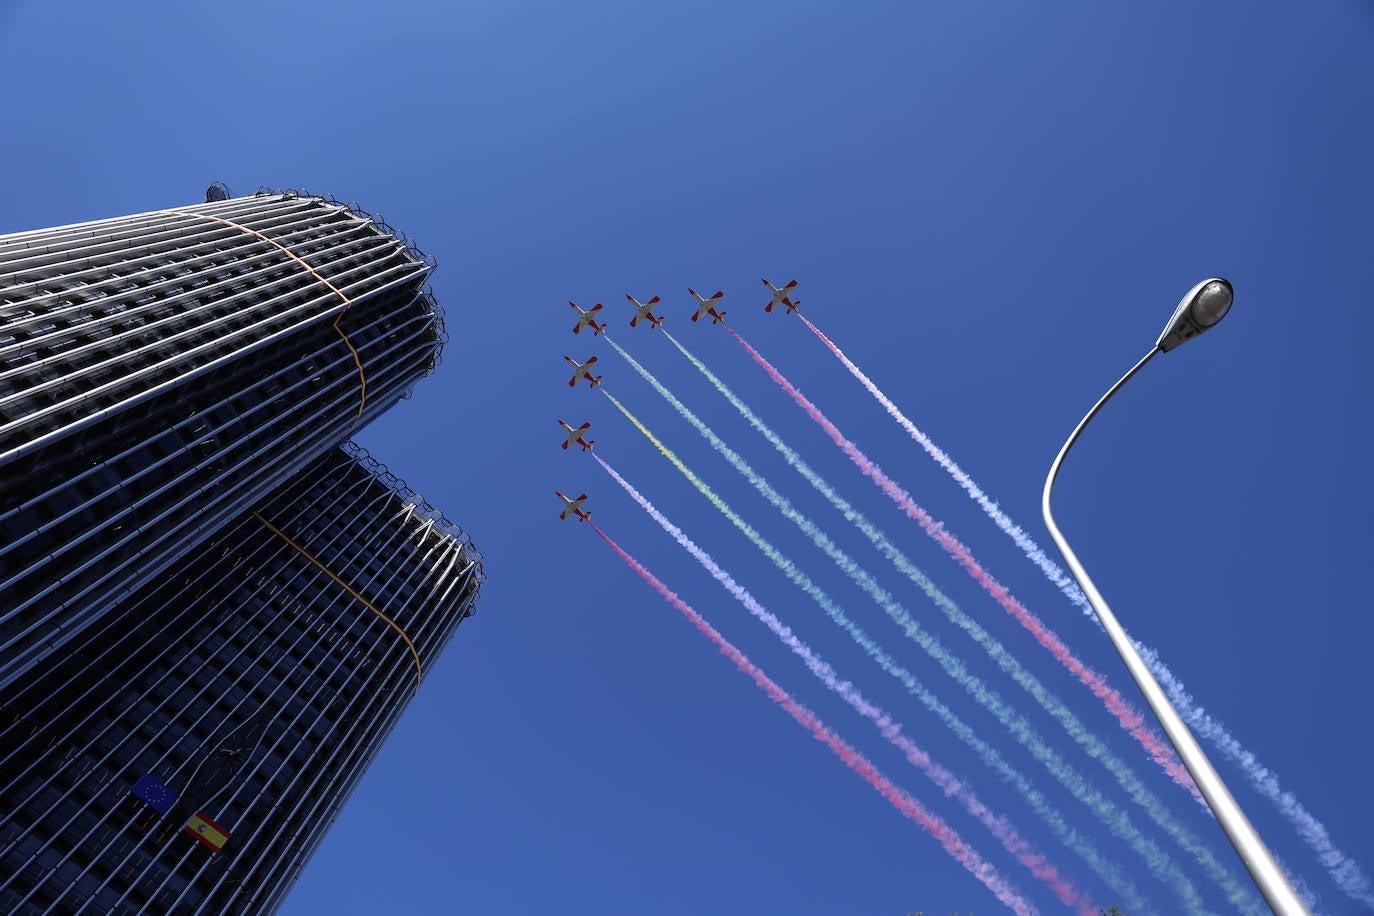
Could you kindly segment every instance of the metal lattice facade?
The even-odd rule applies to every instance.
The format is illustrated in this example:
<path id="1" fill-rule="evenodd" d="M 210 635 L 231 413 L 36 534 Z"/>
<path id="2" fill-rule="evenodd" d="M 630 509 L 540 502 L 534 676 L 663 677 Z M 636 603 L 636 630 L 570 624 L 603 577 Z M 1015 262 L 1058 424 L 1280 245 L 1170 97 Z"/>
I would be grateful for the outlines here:
<path id="1" fill-rule="evenodd" d="M 350 206 L 296 192 L 257 195 L 0 237 L 0 691 L 97 621 L 101 613 L 258 501 L 271 488 L 386 409 L 435 367 L 445 339 L 442 315 L 425 285 L 434 263 L 387 226 Z"/>
<path id="2" fill-rule="evenodd" d="M 438 654 L 471 609 L 482 581 L 481 558 L 466 537 L 355 447 L 329 450 L 222 528 L 168 573 L 134 591 L 7 697 L 0 720 L 0 912 L 258 914 L 277 907 Z M 232 834 L 224 850 L 212 854 L 180 831 L 188 812 L 205 811 Z M 161 816 L 128 793 L 145 772 L 184 794 L 176 810 Z M 184 795 L 210 759 L 228 767 L 200 798 Z M 245 730 L 257 729 L 253 747 L 226 747 Z"/>
<path id="3" fill-rule="evenodd" d="M 328 198 L 264 189 L 251 198 L 234 198 L 217 182 L 202 204 L 0 237 L 0 914 L 274 912 L 459 622 L 470 615 L 483 579 L 481 558 L 464 534 L 346 439 L 398 400 L 435 367 L 445 343 L 443 317 L 426 284 L 435 263 L 378 218 Z M 138 787 L 158 780 L 156 801 Z"/>

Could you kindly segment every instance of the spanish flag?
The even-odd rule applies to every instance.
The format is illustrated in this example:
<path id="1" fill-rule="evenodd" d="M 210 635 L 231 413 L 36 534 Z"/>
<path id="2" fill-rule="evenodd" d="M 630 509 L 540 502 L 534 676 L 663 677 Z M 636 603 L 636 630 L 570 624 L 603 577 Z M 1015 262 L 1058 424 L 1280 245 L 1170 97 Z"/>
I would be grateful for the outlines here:
<path id="1" fill-rule="evenodd" d="M 229 831 L 212 821 L 202 813 L 198 813 L 189 819 L 183 831 L 214 852 L 218 852 L 223 846 L 229 837 Z"/>

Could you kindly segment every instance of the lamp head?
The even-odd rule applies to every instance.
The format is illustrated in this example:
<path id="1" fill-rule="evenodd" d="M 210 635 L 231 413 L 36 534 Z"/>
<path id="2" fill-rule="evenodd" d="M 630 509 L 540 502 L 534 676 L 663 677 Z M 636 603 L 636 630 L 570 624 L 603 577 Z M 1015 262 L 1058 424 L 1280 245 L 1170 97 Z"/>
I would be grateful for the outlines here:
<path id="1" fill-rule="evenodd" d="M 1233 301 L 1233 289 L 1229 281 L 1222 278 L 1210 278 L 1194 286 L 1182 299 L 1156 345 L 1159 350 L 1166 352 L 1213 327 L 1228 313 Z"/>

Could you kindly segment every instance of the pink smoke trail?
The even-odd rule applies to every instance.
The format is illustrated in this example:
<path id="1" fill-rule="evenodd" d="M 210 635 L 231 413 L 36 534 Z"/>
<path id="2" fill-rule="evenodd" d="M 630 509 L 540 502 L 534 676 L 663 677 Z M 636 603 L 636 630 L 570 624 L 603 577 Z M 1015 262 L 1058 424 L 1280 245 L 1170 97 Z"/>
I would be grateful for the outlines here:
<path id="1" fill-rule="evenodd" d="M 958 861 L 993 892 L 995 896 L 1016 913 L 1029 915 L 1039 913 L 996 869 L 963 841 L 956 832 L 907 793 L 896 786 L 873 764 L 829 729 L 816 715 L 774 682 L 695 611 L 592 522 L 592 529 L 637 573 L 660 595 L 688 618 L 699 631 L 717 645 L 721 653 L 731 660 L 780 706 L 890 802 L 898 811 L 927 830 Z"/>
<path id="2" fill-rule="evenodd" d="M 913 741 L 901 733 L 901 726 L 885 711 L 867 700 L 854 684 L 840 678 L 831 665 L 804 643 L 777 617 L 762 606 L 751 594 L 602 458 L 594 454 L 593 458 L 658 524 L 686 550 L 737 600 L 792 650 L 824 685 L 843 699 L 860 714 L 872 721 L 886 739 L 903 753 L 911 764 L 921 770 L 948 795 L 957 798 L 971 814 L 986 826 L 1008 851 L 1038 878 L 1045 882 L 1066 906 L 1076 906 L 1082 916 L 1095 916 L 1094 907 L 1070 881 L 1060 875 L 1057 868 L 1038 852 L 1003 817 L 992 812 L 963 781 L 935 761 Z"/>
<path id="3" fill-rule="evenodd" d="M 1143 715 L 1106 682 L 1105 677 L 1079 660 L 1054 632 L 1023 605 L 979 564 L 967 547 L 935 520 L 901 487 L 889 478 L 811 402 L 759 353 L 735 331 L 727 326 L 729 332 L 778 385 L 786 391 L 853 461 L 865 475 L 870 477 L 891 499 L 974 578 L 1002 607 L 1035 636 L 1036 640 L 1099 698 L 1127 732 L 1135 738 L 1176 783 L 1190 791 L 1199 802 L 1205 804 L 1191 777 L 1163 736 L 1146 724 Z"/>

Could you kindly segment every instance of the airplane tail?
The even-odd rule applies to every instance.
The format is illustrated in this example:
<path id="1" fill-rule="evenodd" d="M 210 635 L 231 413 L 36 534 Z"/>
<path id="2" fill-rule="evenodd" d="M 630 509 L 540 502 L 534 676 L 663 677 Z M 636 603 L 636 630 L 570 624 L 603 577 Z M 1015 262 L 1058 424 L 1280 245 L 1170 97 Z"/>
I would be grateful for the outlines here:
<path id="1" fill-rule="evenodd" d="M 715 314 L 713 320 L 713 324 L 721 323 L 727 313 L 726 311 L 720 311 L 719 313 Z"/>
<path id="2" fill-rule="evenodd" d="M 603 376 L 599 376 L 591 377 L 589 375 L 590 387 L 597 387 L 600 383 Z"/>
<path id="3" fill-rule="evenodd" d="M 591 450 L 595 443 L 595 440 L 586 440 L 583 446 L 583 452 Z"/>

